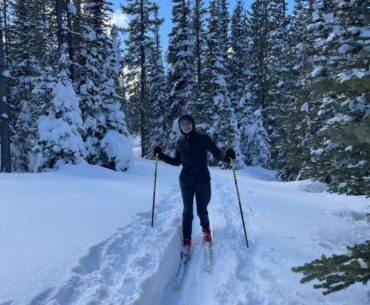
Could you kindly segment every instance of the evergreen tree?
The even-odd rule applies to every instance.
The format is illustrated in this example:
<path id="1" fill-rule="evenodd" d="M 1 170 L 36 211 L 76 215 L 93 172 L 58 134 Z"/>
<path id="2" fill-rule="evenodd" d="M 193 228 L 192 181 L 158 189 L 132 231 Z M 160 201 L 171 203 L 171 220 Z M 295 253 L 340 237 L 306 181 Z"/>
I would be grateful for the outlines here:
<path id="1" fill-rule="evenodd" d="M 205 7 L 204 0 L 194 0 L 194 3 L 192 15 L 192 32 L 194 43 L 194 50 L 193 48 L 195 66 L 196 70 L 196 74 L 197 92 L 200 90 L 202 81 L 202 74 L 206 44 L 206 38 L 205 21 L 206 13 L 207 11 Z"/>
<path id="2" fill-rule="evenodd" d="M 267 66 L 266 57 L 268 45 L 268 14 L 267 9 L 269 0 L 257 0 L 251 5 L 251 9 L 249 21 L 248 33 L 251 40 L 251 67 L 250 65 L 251 75 L 249 86 L 252 93 L 251 99 L 253 98 L 252 104 L 256 105 L 256 108 L 261 107 L 264 115 L 264 111 L 267 106 L 266 98 L 268 93 L 267 80 L 266 82 L 267 70 Z"/>
<path id="3" fill-rule="evenodd" d="M 247 62 L 249 70 L 245 80 L 246 82 L 244 93 L 240 106 L 242 115 L 240 121 L 242 141 L 242 153 L 244 154 L 247 164 L 254 164 L 268 167 L 270 164 L 271 152 L 266 150 L 270 148 L 270 138 L 266 137 L 267 131 L 267 117 L 265 111 L 267 104 L 268 87 L 266 78 L 267 70 L 267 64 L 266 57 L 268 46 L 268 30 L 269 26 L 267 9 L 269 1 L 265 0 L 256 0 L 251 6 L 251 11 L 249 14 L 247 32 L 249 43 L 250 54 L 247 58 Z M 253 141 L 254 137 L 249 134 L 250 126 L 258 126 L 261 141 Z M 258 161 L 254 158 L 260 151 L 264 151 L 264 157 Z M 259 116 L 253 115 L 256 111 L 262 114 Z M 263 160 L 263 163 L 257 163 Z M 253 120 L 258 119 L 258 121 Z"/>
<path id="4" fill-rule="evenodd" d="M 237 155 L 237 167 L 243 166 L 243 157 L 240 150 L 240 136 L 237 124 L 237 119 L 235 113 L 228 95 L 229 94 L 226 80 L 228 76 L 227 61 L 227 48 L 224 44 L 227 37 L 228 26 L 225 11 L 227 10 L 226 1 L 214 0 L 210 1 L 209 12 L 210 13 L 207 34 L 207 47 L 205 67 L 204 73 L 205 77 L 203 88 L 203 101 L 199 127 L 207 132 L 221 149 L 225 150 L 229 147 L 233 147 Z"/>
<path id="5" fill-rule="evenodd" d="M 314 7 L 314 22 L 309 26 L 320 35 L 315 41 L 314 67 L 311 76 L 311 93 L 312 112 L 318 114 L 312 129 L 313 133 L 309 140 L 310 159 L 304 164 L 302 171 L 303 177 L 311 177 L 328 182 L 331 190 L 353 194 L 369 194 L 370 190 L 368 186 L 369 176 L 369 147 L 368 124 L 369 108 L 368 104 L 369 62 L 368 48 L 369 40 L 365 33 L 369 32 L 369 27 L 366 13 L 367 9 L 365 1 L 340 1 L 332 1 L 318 2 Z"/>
<path id="6" fill-rule="evenodd" d="M 288 34 L 290 38 L 289 44 L 290 44 L 287 54 L 290 59 L 289 74 L 290 81 L 286 90 L 292 98 L 289 99 L 284 110 L 284 115 L 286 119 L 284 123 L 284 129 L 287 131 L 285 139 L 281 144 L 281 152 L 285 157 L 284 161 L 278 163 L 279 175 L 283 180 L 296 180 L 304 162 L 308 159 L 309 155 L 307 147 L 307 141 L 310 135 L 310 128 L 311 122 L 308 99 L 310 91 L 308 87 L 308 75 L 311 71 L 311 58 L 313 54 L 312 48 L 313 44 L 312 38 L 307 29 L 307 23 L 311 20 L 312 10 L 308 1 L 297 0 L 294 10 L 290 18 L 290 23 L 288 29 Z"/>
<path id="7" fill-rule="evenodd" d="M 147 71 L 149 63 L 148 57 L 151 49 L 153 40 L 151 35 L 155 22 L 153 18 L 153 14 L 155 10 L 155 4 L 150 0 L 128 0 L 127 5 L 122 7 L 122 11 L 130 17 L 129 27 L 125 30 L 128 34 L 128 39 L 125 41 L 126 45 L 125 67 L 127 71 L 125 75 L 126 84 L 127 104 L 125 110 L 128 116 L 128 122 L 130 130 L 132 133 L 141 135 L 141 155 L 144 156 L 149 153 L 149 149 L 148 145 L 149 141 L 148 134 L 149 132 L 147 124 L 148 97 L 148 73 Z"/>
<path id="8" fill-rule="evenodd" d="M 38 140 L 32 150 L 32 156 L 30 166 L 33 171 L 38 171 L 54 167 L 61 163 L 78 163 L 83 159 L 85 151 L 81 134 L 82 132 L 82 122 L 78 99 L 71 82 L 69 69 L 71 65 L 67 54 L 68 46 L 65 41 L 65 33 L 66 25 L 62 24 L 65 14 L 65 4 L 63 0 L 57 0 L 55 10 L 56 14 L 57 28 L 56 34 L 58 45 L 57 53 L 59 57 L 58 74 L 56 77 L 48 76 L 46 83 L 44 78 L 39 84 L 44 85 L 44 88 L 40 87 L 37 94 L 41 94 L 40 98 L 44 98 L 43 113 L 38 119 Z M 50 100 L 46 99 L 50 96 Z"/>
<path id="9" fill-rule="evenodd" d="M 160 27 L 164 20 L 159 18 L 158 13 L 159 7 L 155 5 L 154 24 L 154 28 L 153 30 L 154 34 L 152 47 L 149 52 L 148 77 L 148 107 L 149 113 L 148 118 L 149 132 L 148 141 L 149 139 L 148 148 L 148 155 L 151 156 L 155 146 L 165 147 L 166 138 L 165 136 L 167 130 L 165 116 L 165 104 L 167 99 L 166 84 L 166 78 L 162 58 L 162 48 L 160 40 Z"/>
<path id="10" fill-rule="evenodd" d="M 267 69 L 266 82 L 268 90 L 266 97 L 265 118 L 265 123 L 268 127 L 267 129 L 269 133 L 272 146 L 271 157 L 272 157 L 273 167 L 281 167 L 281 163 L 285 162 L 286 157 L 282 153 L 281 147 L 289 131 L 285 128 L 290 116 L 288 109 L 288 104 L 293 98 L 290 93 L 289 89 L 291 80 L 292 62 L 289 56 L 289 41 L 290 37 L 287 31 L 289 24 L 289 19 L 285 17 L 286 5 L 286 0 L 271 0 L 268 5 L 267 9 L 268 15 L 268 46 L 265 60 Z"/>
<path id="11" fill-rule="evenodd" d="M 9 86 L 12 103 L 10 122 L 14 132 L 12 136 L 12 150 L 15 169 L 21 171 L 29 171 L 30 153 L 37 140 L 37 122 L 42 110 L 42 100 L 38 99 L 39 90 L 35 87 L 45 81 L 52 68 L 47 66 L 51 61 L 51 55 L 50 48 L 47 44 L 48 40 L 48 30 L 45 24 L 47 20 L 46 15 L 46 4 L 42 0 L 31 1 L 27 0 L 23 1 L 14 0 L 11 7 L 13 15 L 9 40 L 9 51 L 12 57 L 10 71 L 12 77 Z"/>
<path id="12" fill-rule="evenodd" d="M 11 162 L 10 141 L 9 110 L 8 81 L 9 73 L 8 66 L 6 58 L 6 45 L 7 41 L 6 37 L 8 12 L 8 6 L 6 1 L 2 1 L 0 4 L 0 9 L 3 13 L 0 17 L 0 125 L 1 135 L 0 133 L 1 143 L 0 147 L 1 151 L 0 170 L 2 172 L 11 172 Z"/>
<path id="13" fill-rule="evenodd" d="M 243 113 L 243 122 L 241 132 L 247 138 L 242 140 L 242 151 L 246 157 L 245 158 L 246 164 L 254 166 L 264 166 L 270 163 L 270 147 L 269 138 L 266 130 L 263 125 L 262 114 L 261 108 L 254 111 L 252 107 L 245 106 Z"/>
<path id="14" fill-rule="evenodd" d="M 229 77 L 230 99 L 234 110 L 238 118 L 238 122 L 240 122 L 242 110 L 240 106 L 241 99 L 245 96 L 246 80 L 250 73 L 248 66 L 250 63 L 250 41 L 247 30 L 248 25 L 247 14 L 242 0 L 238 0 L 232 16 L 231 23 L 230 52 L 229 67 L 230 73 Z"/>
<path id="15" fill-rule="evenodd" d="M 370 278 L 370 241 L 366 241 L 361 244 L 356 244 L 346 248 L 350 251 L 349 253 L 327 257 L 324 255 L 319 259 L 313 261 L 302 266 L 291 268 L 295 272 L 302 272 L 304 275 L 300 283 L 304 283 L 317 279 L 321 284 L 315 284 L 314 289 L 324 289 L 323 294 L 326 295 L 346 288 L 353 284 L 360 283 L 366 285 Z"/>
<path id="16" fill-rule="evenodd" d="M 81 45 L 81 54 L 84 58 L 83 68 L 86 72 L 79 78 L 79 93 L 81 100 L 80 104 L 84 125 L 86 132 L 84 137 L 87 153 L 87 161 L 92 164 L 98 164 L 112 169 L 121 170 L 125 170 L 129 162 L 130 154 L 126 152 L 127 137 L 128 133 L 126 126 L 124 113 L 120 110 L 121 106 L 121 98 L 117 93 L 115 87 L 117 76 L 120 72 L 120 59 L 116 57 L 114 50 L 112 39 L 108 36 L 109 30 L 108 22 L 111 11 L 111 3 L 105 0 L 96 1 L 94 0 L 87 0 L 84 7 L 83 42 Z"/>
<path id="17" fill-rule="evenodd" d="M 60 62 L 60 71 L 56 78 L 47 85 L 53 86 L 51 94 L 52 100 L 44 106 L 44 115 L 41 115 L 38 120 L 38 139 L 35 146 L 32 150 L 33 156 L 30 166 L 34 172 L 47 169 L 53 168 L 63 163 L 79 163 L 83 158 L 85 153 L 83 140 L 81 135 L 82 131 L 82 121 L 79 106 L 79 100 L 75 92 L 68 74 L 68 58 L 66 53 L 67 45 L 65 44 L 61 46 Z"/>
<path id="18" fill-rule="evenodd" d="M 167 120 L 170 124 L 186 111 L 188 103 L 194 103 L 195 95 L 195 79 L 194 58 L 192 41 L 191 37 L 190 0 L 173 0 L 172 15 L 172 20 L 173 26 L 169 36 L 168 60 L 169 68 L 169 83 L 170 89 L 169 96 L 168 115 Z"/>

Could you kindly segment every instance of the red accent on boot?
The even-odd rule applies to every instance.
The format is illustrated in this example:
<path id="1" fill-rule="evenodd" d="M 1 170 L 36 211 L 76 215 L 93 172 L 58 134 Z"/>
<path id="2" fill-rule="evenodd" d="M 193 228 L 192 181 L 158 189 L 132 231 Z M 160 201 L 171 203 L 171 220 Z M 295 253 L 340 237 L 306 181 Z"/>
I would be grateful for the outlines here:
<path id="1" fill-rule="evenodd" d="M 202 228 L 203 236 L 203 241 L 206 242 L 212 242 L 212 237 L 211 232 L 209 227 L 204 227 Z"/>
<path id="2" fill-rule="evenodd" d="M 191 249 L 191 244 L 192 246 L 191 240 L 184 239 L 183 242 L 183 246 L 181 252 L 181 256 L 186 256 L 190 255 Z"/>

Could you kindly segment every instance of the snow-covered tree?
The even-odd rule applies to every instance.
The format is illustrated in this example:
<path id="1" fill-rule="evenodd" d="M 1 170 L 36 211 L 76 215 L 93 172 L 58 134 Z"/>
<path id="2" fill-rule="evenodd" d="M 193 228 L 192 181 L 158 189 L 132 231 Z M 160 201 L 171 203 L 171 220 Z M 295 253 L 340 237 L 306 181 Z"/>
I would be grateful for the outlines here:
<path id="1" fill-rule="evenodd" d="M 41 98 L 44 97 L 43 113 L 38 119 L 38 140 L 32 150 L 32 156 L 30 164 L 31 170 L 36 171 L 53 168 L 62 163 L 78 163 L 83 159 L 85 152 L 82 137 L 82 124 L 81 113 L 79 107 L 79 100 L 73 87 L 69 76 L 71 64 L 67 55 L 68 46 L 65 40 L 63 17 L 65 14 L 65 7 L 62 0 L 57 0 L 55 8 L 57 25 L 57 32 L 56 34 L 58 45 L 57 53 L 59 57 L 59 61 L 58 65 L 59 73 L 54 79 L 50 76 L 45 84 L 45 89 L 34 93 L 41 94 Z M 51 98 L 50 103 L 48 100 L 49 94 Z"/>
<path id="2" fill-rule="evenodd" d="M 229 81 L 230 99 L 234 110 L 238 118 L 239 123 L 241 119 L 242 110 L 240 106 L 241 99 L 245 96 L 246 82 L 250 73 L 248 66 L 250 63 L 250 41 L 247 30 L 248 25 L 247 14 L 242 0 L 238 0 L 232 16 L 231 23 L 230 52 L 229 67 L 230 74 L 229 75 Z"/>
<path id="3" fill-rule="evenodd" d="M 310 159 L 305 162 L 301 172 L 304 177 L 311 177 L 328 182 L 331 190 L 353 194 L 369 194 L 368 182 L 369 178 L 369 155 L 368 132 L 369 108 L 368 102 L 369 65 L 369 26 L 366 15 L 367 8 L 365 1 L 333 1 L 318 1 L 314 7 L 314 18 L 309 28 L 316 33 L 314 63 L 313 69 L 311 73 L 311 113 L 317 115 L 312 125 L 312 134 L 309 140 Z"/>
<path id="4" fill-rule="evenodd" d="M 194 44 L 194 48 L 193 48 L 195 67 L 196 72 L 197 94 L 200 89 L 202 81 L 202 73 L 203 69 L 204 57 L 206 45 L 206 37 L 205 20 L 207 11 L 205 7 L 204 0 L 194 0 L 192 15 L 192 33 Z"/>
<path id="5" fill-rule="evenodd" d="M 281 147 L 289 130 L 285 129 L 286 121 L 290 119 L 287 115 L 288 110 L 287 105 L 293 98 L 289 93 L 288 87 L 293 80 L 291 76 L 291 68 L 292 58 L 288 57 L 289 51 L 289 41 L 290 37 L 287 32 L 289 20 L 286 16 L 286 0 L 271 0 L 268 5 L 267 9 L 268 15 L 268 46 L 265 60 L 266 60 L 267 73 L 266 78 L 267 90 L 265 112 L 265 123 L 268 127 L 267 129 L 269 133 L 272 146 L 271 156 L 274 167 L 279 167 L 280 163 L 284 162 L 285 157 L 282 153 Z"/>
<path id="6" fill-rule="evenodd" d="M 244 109 L 243 116 L 243 121 L 241 133 L 247 137 L 249 137 L 242 142 L 242 150 L 245 156 L 245 160 L 246 164 L 256 166 L 267 166 L 270 162 L 271 157 L 270 152 L 271 148 L 270 147 L 268 134 L 263 125 L 262 111 L 259 109 L 253 111 L 253 108 L 248 108 L 248 106 Z"/>
<path id="7" fill-rule="evenodd" d="M 33 171 L 38 171 L 53 168 L 63 163 L 78 163 L 83 159 L 85 151 L 81 134 L 82 128 L 82 121 L 79 106 L 79 101 L 66 70 L 62 69 L 55 80 L 55 83 L 52 89 L 52 100 L 45 110 L 45 114 L 38 119 L 38 139 L 32 151 L 34 156 L 31 159 L 30 166 Z M 67 59 L 67 54 L 61 54 L 60 62 L 62 63 Z"/>
<path id="8" fill-rule="evenodd" d="M 124 113 L 120 110 L 122 97 L 117 94 L 115 86 L 117 76 L 120 72 L 120 60 L 114 50 L 113 42 L 109 34 L 108 22 L 112 3 L 105 0 L 96 1 L 94 0 L 87 0 L 84 7 L 83 40 L 80 54 L 84 57 L 83 68 L 85 72 L 79 79 L 79 95 L 81 99 L 80 106 L 82 112 L 83 126 L 86 131 L 84 137 L 87 153 L 87 161 L 92 164 L 99 164 L 106 167 L 118 170 L 123 170 L 127 169 L 131 156 L 127 137 L 128 133 L 126 126 Z"/>
<path id="9" fill-rule="evenodd" d="M 9 118 L 10 114 L 9 110 L 8 81 L 9 73 L 8 66 L 6 58 L 6 45 L 7 41 L 6 36 L 7 26 L 8 10 L 8 6 L 6 1 L 2 1 L 0 4 L 1 11 L 3 12 L 0 17 L 0 128 L 1 132 L 0 136 L 1 140 L 0 150 L 1 148 L 0 172 L 11 172 L 11 163 L 10 140 L 10 133 Z"/>
<path id="10" fill-rule="evenodd" d="M 153 149 L 157 146 L 164 147 L 166 140 L 166 134 L 167 130 L 165 116 L 166 109 L 165 109 L 167 97 L 166 86 L 166 77 L 163 64 L 162 55 L 162 50 L 160 32 L 160 27 L 164 20 L 159 18 L 158 12 L 159 8 L 158 6 L 155 7 L 154 18 L 155 23 L 153 30 L 154 34 L 152 47 L 150 50 L 148 57 L 148 118 L 147 122 L 148 128 L 148 155 L 152 156 Z"/>
<path id="11" fill-rule="evenodd" d="M 310 127 L 311 121 L 309 109 L 309 100 L 308 75 L 311 71 L 311 60 L 313 45 L 312 37 L 307 30 L 307 24 L 311 18 L 312 12 L 308 1 L 297 0 L 288 27 L 287 32 L 289 36 L 289 48 L 286 54 L 290 60 L 288 75 L 288 86 L 284 86 L 286 91 L 291 98 L 288 99 L 283 111 L 285 118 L 284 123 L 285 136 L 280 144 L 280 154 L 284 155 L 284 160 L 280 160 L 277 164 L 280 178 L 287 180 L 294 180 L 297 178 L 303 163 L 308 157 L 307 141 L 310 135 Z"/>
<path id="12" fill-rule="evenodd" d="M 265 111 L 267 104 L 268 87 L 267 80 L 267 66 L 266 55 L 268 51 L 268 34 L 269 26 L 267 9 L 269 1 L 265 0 L 256 0 L 251 6 L 251 10 L 247 19 L 248 24 L 247 29 L 247 33 L 249 41 L 249 53 L 247 58 L 248 72 L 245 79 L 244 95 L 241 100 L 240 111 L 242 114 L 240 120 L 240 128 L 242 140 L 242 153 L 244 154 L 246 162 L 251 163 L 253 158 L 247 154 L 251 152 L 264 150 L 269 147 L 270 140 L 268 139 L 260 143 L 256 142 L 250 142 L 250 137 L 247 126 L 256 126 L 261 123 L 264 129 L 267 130 L 266 116 Z M 261 116 L 258 123 L 252 121 L 258 117 L 253 115 L 256 111 L 261 111 Z M 270 161 L 259 165 L 265 166 L 269 166 Z M 266 152 L 266 156 L 270 156 L 271 152 Z M 270 157 L 263 159 L 270 160 Z M 264 130 L 261 134 L 265 134 Z M 252 145 L 258 145 L 255 147 Z"/>
<path id="13" fill-rule="evenodd" d="M 238 128 L 236 115 L 230 101 L 227 83 L 228 72 L 227 65 L 227 49 L 224 44 L 227 39 L 228 26 L 225 11 L 227 10 L 226 1 L 212 0 L 209 5 L 209 20 L 207 32 L 207 46 L 203 88 L 202 93 L 202 112 L 199 116 L 200 123 L 199 127 L 207 132 L 221 149 L 225 150 L 229 147 L 233 147 L 237 155 L 237 160 L 236 165 L 239 167 L 243 166 L 244 161 L 240 149 L 240 136 Z"/>
<path id="14" fill-rule="evenodd" d="M 170 89 L 169 96 L 167 121 L 171 124 L 177 118 L 184 113 L 187 108 L 187 104 L 193 103 L 195 99 L 195 73 L 193 47 L 191 36 L 191 9 L 189 0 L 172 0 L 172 20 L 173 26 L 169 36 L 168 60 L 169 68 L 169 74 L 168 76 Z"/>
<path id="15" fill-rule="evenodd" d="M 127 103 L 125 110 L 128 116 L 128 123 L 131 132 L 141 135 L 141 155 L 145 157 L 149 152 L 148 142 L 149 143 L 147 122 L 148 108 L 148 72 L 149 56 L 153 41 L 152 32 L 155 22 L 153 16 L 156 6 L 152 0 L 128 0 L 126 5 L 122 7 L 122 11 L 130 17 L 128 28 L 124 31 L 128 33 L 128 37 L 126 41 L 125 69 L 126 69 L 125 77 L 126 85 Z"/>
<path id="16" fill-rule="evenodd" d="M 13 164 L 16 170 L 25 171 L 29 170 L 30 153 L 37 140 L 37 121 L 41 113 L 42 102 L 34 92 L 35 87 L 47 80 L 49 74 L 52 69 L 49 65 L 51 61 L 52 52 L 50 46 L 48 46 L 48 35 L 46 8 L 47 4 L 40 0 L 32 1 L 27 0 L 23 1 L 14 0 L 11 7 L 13 16 L 12 21 L 10 25 L 11 29 L 9 37 L 9 52 L 11 55 L 11 61 L 10 72 L 11 76 L 10 89 L 10 97 L 12 104 L 10 122 L 13 130 L 12 143 Z"/>

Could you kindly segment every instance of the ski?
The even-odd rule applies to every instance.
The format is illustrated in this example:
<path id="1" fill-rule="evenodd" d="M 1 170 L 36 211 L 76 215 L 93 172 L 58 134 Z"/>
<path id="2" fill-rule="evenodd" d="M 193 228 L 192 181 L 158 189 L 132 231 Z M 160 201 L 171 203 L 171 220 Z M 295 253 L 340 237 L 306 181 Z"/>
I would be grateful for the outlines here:
<path id="1" fill-rule="evenodd" d="M 204 242 L 204 247 L 205 269 L 206 272 L 211 272 L 212 270 L 214 258 L 213 250 L 212 246 L 212 242 Z"/>
<path id="2" fill-rule="evenodd" d="M 188 263 L 190 260 L 190 255 L 182 255 L 181 258 L 179 266 L 174 278 L 174 287 L 175 289 L 179 289 L 181 286 L 184 279 L 186 270 Z"/>

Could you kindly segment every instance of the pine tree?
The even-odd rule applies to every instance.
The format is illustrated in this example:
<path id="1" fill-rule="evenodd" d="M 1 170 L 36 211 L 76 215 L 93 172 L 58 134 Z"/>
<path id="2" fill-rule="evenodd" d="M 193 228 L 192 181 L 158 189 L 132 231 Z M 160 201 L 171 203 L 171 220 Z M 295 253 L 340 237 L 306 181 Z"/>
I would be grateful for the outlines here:
<path id="1" fill-rule="evenodd" d="M 267 10 L 268 4 L 268 0 L 257 0 L 251 5 L 251 9 L 249 21 L 248 33 L 251 40 L 251 64 L 250 69 L 252 74 L 251 81 L 249 85 L 250 88 L 253 93 L 251 98 L 255 99 L 251 102 L 262 109 L 264 117 L 264 111 L 267 106 L 266 98 L 268 93 L 267 80 L 266 82 L 267 70 L 266 56 L 268 45 L 268 15 Z"/>
<path id="2" fill-rule="evenodd" d="M 194 3 L 192 15 L 192 32 L 194 43 L 194 50 L 193 48 L 195 66 L 196 70 L 196 75 L 197 91 L 199 91 L 201 87 L 202 81 L 202 73 L 203 69 L 204 57 L 206 45 L 206 40 L 205 19 L 207 11 L 205 7 L 204 0 L 194 0 Z"/>
<path id="3" fill-rule="evenodd" d="M 238 118 L 238 123 L 240 123 L 241 119 L 242 110 L 240 106 L 241 99 L 245 96 L 246 80 L 250 73 L 248 66 L 250 63 L 250 41 L 247 30 L 248 25 L 247 14 L 242 0 L 238 0 L 232 16 L 231 23 L 230 51 L 229 68 L 230 73 L 229 77 L 230 99 L 234 110 Z"/>
<path id="4" fill-rule="evenodd" d="M 87 153 L 87 161 L 92 164 L 99 164 L 106 167 L 117 170 L 126 170 L 131 158 L 131 153 L 128 148 L 128 142 L 126 138 L 128 134 L 126 126 L 124 113 L 120 110 L 121 106 L 121 97 L 117 94 L 115 86 L 117 77 L 120 72 L 120 59 L 116 57 L 112 40 L 109 36 L 109 28 L 108 24 L 109 16 L 112 10 L 111 3 L 105 0 L 96 1 L 86 1 L 84 9 L 83 40 L 81 47 L 81 54 L 85 59 L 83 66 L 85 73 L 80 78 L 79 94 L 81 99 L 80 105 L 85 129 L 86 133 L 84 137 Z"/>
<path id="5" fill-rule="evenodd" d="M 214 0 L 210 1 L 209 10 L 210 14 L 207 32 L 207 48 L 204 74 L 205 78 L 202 92 L 204 101 L 202 106 L 202 110 L 199 127 L 206 130 L 220 148 L 225 151 L 228 147 L 233 147 L 237 155 L 237 167 L 243 166 L 243 157 L 240 150 L 240 136 L 237 124 L 237 119 L 229 97 L 227 82 L 228 75 L 227 62 L 227 56 L 228 48 L 224 45 L 228 37 L 228 33 L 227 12 L 227 6 L 226 1 Z"/>
<path id="6" fill-rule="evenodd" d="M 187 104 L 194 103 L 195 97 L 195 80 L 194 57 L 191 35 L 190 2 L 189 0 L 172 0 L 173 4 L 172 11 L 172 20 L 173 26 L 169 36 L 168 60 L 169 68 L 169 82 L 170 90 L 169 94 L 168 115 L 167 120 L 171 125 L 178 117 L 184 113 L 187 108 Z"/>
<path id="7" fill-rule="evenodd" d="M 30 153 L 37 140 L 37 121 L 42 111 L 42 100 L 38 99 L 40 91 L 37 86 L 47 80 L 47 76 L 52 68 L 50 67 L 52 54 L 48 45 L 48 34 L 46 10 L 47 3 L 43 1 L 21 1 L 15 0 L 11 6 L 13 17 L 10 26 L 11 29 L 9 37 L 9 52 L 12 56 L 10 71 L 12 77 L 9 86 L 9 92 L 12 103 L 11 113 L 10 122 L 14 132 L 11 140 L 13 144 L 12 151 L 14 161 L 13 164 L 16 170 L 21 171 L 29 171 Z"/>
<path id="8" fill-rule="evenodd" d="M 65 30 L 67 27 L 63 23 L 66 8 L 62 0 L 57 0 L 55 9 L 57 25 L 56 38 L 58 43 L 57 56 L 59 56 L 58 74 L 54 77 L 50 75 L 44 84 L 44 88 L 39 88 L 41 93 L 41 97 L 45 97 L 43 108 L 43 114 L 38 119 L 38 140 L 32 150 L 32 161 L 30 166 L 33 171 L 38 171 L 53 168 L 62 163 L 78 163 L 83 159 L 85 151 L 81 133 L 83 132 L 81 114 L 79 107 L 79 101 L 72 85 L 69 68 L 71 64 L 67 55 L 68 46 L 65 40 Z M 50 95 L 50 101 L 47 99 Z M 54 74 L 52 70 L 50 73 Z"/>
<path id="9" fill-rule="evenodd" d="M 311 177 L 328 182 L 331 190 L 353 194 L 369 194 L 370 190 L 368 186 L 369 176 L 369 154 L 368 133 L 369 127 L 367 123 L 369 114 L 368 97 L 369 70 L 368 66 L 369 56 L 365 54 L 369 43 L 365 33 L 370 30 L 366 18 L 366 1 L 338 1 L 332 1 L 318 2 L 314 8 L 314 22 L 309 26 L 318 33 L 315 45 L 314 67 L 311 73 L 311 93 L 312 112 L 318 115 L 313 124 L 312 135 L 309 140 L 310 158 L 304 165 L 302 172 L 302 177 Z"/>
<path id="10" fill-rule="evenodd" d="M 148 112 L 149 110 L 148 119 L 149 130 L 148 143 L 148 156 L 152 157 L 153 148 L 157 146 L 163 147 L 165 146 L 167 129 L 165 117 L 166 111 L 165 106 L 167 98 L 166 85 L 166 77 L 163 64 L 162 55 L 162 48 L 160 38 L 160 27 L 163 23 L 164 20 L 158 17 L 159 6 L 155 6 L 154 20 L 155 22 L 153 30 L 154 34 L 153 41 L 153 46 L 150 50 L 148 57 L 149 57 L 148 63 Z"/>
<path id="11" fill-rule="evenodd" d="M 1 140 L 1 149 L 0 172 L 11 172 L 11 163 L 10 140 L 9 112 L 8 79 L 9 73 L 8 66 L 6 58 L 6 48 L 7 38 L 6 40 L 8 4 L 4 1 L 0 2 L 0 6 L 2 13 L 0 17 L 0 126 L 1 132 L 0 136 Z"/>
<path id="12" fill-rule="evenodd" d="M 81 134 L 83 131 L 81 115 L 79 107 L 79 100 L 75 92 L 68 74 L 68 58 L 66 53 L 67 45 L 65 44 L 61 46 L 60 63 L 60 72 L 47 87 L 53 86 L 51 94 L 52 99 L 45 107 L 44 115 L 40 116 L 38 120 L 38 139 L 32 151 L 34 158 L 31 163 L 31 168 L 34 172 L 54 168 L 61 164 L 70 163 L 75 164 L 81 162 L 85 153 L 84 145 Z"/>
<path id="13" fill-rule="evenodd" d="M 268 49 L 268 32 L 269 26 L 267 9 L 269 1 L 265 0 L 256 0 L 251 6 L 251 11 L 249 14 L 247 31 L 250 51 L 247 60 L 249 70 L 245 80 L 246 82 L 243 99 L 242 97 L 240 105 L 242 114 L 240 123 L 241 129 L 242 144 L 241 147 L 247 164 L 261 165 L 267 167 L 270 165 L 271 156 L 270 145 L 270 140 L 267 131 L 267 117 L 265 111 L 267 104 L 268 87 L 266 78 L 267 76 L 267 65 L 266 56 Z M 259 137 L 261 141 L 254 141 L 249 132 L 252 131 L 251 126 L 259 126 Z M 263 151 L 265 156 L 256 160 L 254 156 Z M 256 111 L 262 115 L 255 116 Z"/>
<path id="14" fill-rule="evenodd" d="M 326 295 L 346 288 L 354 284 L 359 283 L 366 285 L 370 278 L 370 241 L 366 241 L 363 243 L 347 247 L 349 253 L 327 257 L 324 255 L 319 259 L 313 261 L 302 266 L 291 268 L 295 272 L 302 272 L 304 275 L 300 283 L 305 283 L 316 279 L 321 282 L 312 286 L 316 289 L 324 289 L 323 294 Z"/>
<path id="15" fill-rule="evenodd" d="M 122 11 L 130 17 L 129 27 L 125 30 L 129 35 L 125 42 L 127 49 L 125 59 L 125 66 L 127 70 L 125 77 L 126 83 L 127 105 L 125 108 L 128 118 L 129 127 L 131 132 L 141 135 L 141 154 L 143 157 L 150 152 L 148 145 L 149 141 L 148 134 L 149 132 L 147 124 L 148 94 L 148 82 L 147 78 L 148 74 L 147 70 L 149 62 L 148 55 L 150 51 L 152 40 L 151 32 L 155 23 L 153 16 L 155 9 L 154 3 L 150 0 L 128 0 L 127 5 L 122 7 Z"/>
<path id="16" fill-rule="evenodd" d="M 204 77 L 203 73 L 204 71 L 204 67 L 206 47 L 206 31 L 205 27 L 207 10 L 204 3 L 204 0 L 195 0 L 193 6 L 192 14 L 191 37 L 192 42 L 193 46 L 194 60 L 195 77 L 194 98 L 193 100 L 188 102 L 186 106 L 185 112 L 191 114 L 198 120 L 199 115 L 202 111 L 201 105 L 202 103 L 202 89 Z"/>
<path id="17" fill-rule="evenodd" d="M 243 111 L 243 118 L 242 122 L 241 133 L 247 138 L 242 140 L 242 151 L 246 157 L 245 158 L 245 163 L 249 165 L 256 166 L 267 166 L 270 162 L 270 147 L 269 138 L 266 130 L 263 125 L 262 113 L 262 109 L 253 110 L 253 107 L 248 107 L 246 103 L 244 110 Z"/>
<path id="18" fill-rule="evenodd" d="M 266 97 L 265 118 L 265 122 L 268 127 L 272 148 L 271 155 L 274 168 L 279 168 L 286 158 L 282 153 L 281 148 L 289 131 L 285 126 L 289 120 L 290 114 L 288 108 L 288 104 L 293 98 L 289 91 L 290 83 L 293 79 L 291 77 L 292 66 L 291 58 L 288 56 L 289 52 L 289 41 L 290 37 L 287 30 L 289 26 L 289 19 L 285 17 L 286 11 L 286 0 L 271 0 L 268 5 L 267 9 L 268 15 L 268 46 L 265 60 L 267 69 L 266 82 L 268 90 Z"/>
<path id="19" fill-rule="evenodd" d="M 290 79 L 286 90 L 292 98 L 289 99 L 284 110 L 286 119 L 284 123 L 284 128 L 287 132 L 285 138 L 280 147 L 281 152 L 285 157 L 284 161 L 278 163 L 279 177 L 285 180 L 296 180 L 304 162 L 308 159 L 309 155 L 307 147 L 307 141 L 310 135 L 310 124 L 311 120 L 310 116 L 308 99 L 310 91 L 308 87 L 308 75 L 311 71 L 311 60 L 313 43 L 312 38 L 307 29 L 307 25 L 310 20 L 312 14 L 312 10 L 308 1 L 297 0 L 294 10 L 290 18 L 290 23 L 288 27 L 289 43 L 289 48 L 286 54 L 290 60 L 289 70 L 288 74 Z"/>

